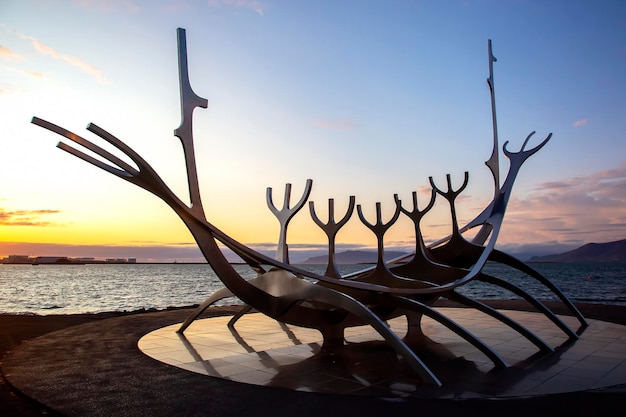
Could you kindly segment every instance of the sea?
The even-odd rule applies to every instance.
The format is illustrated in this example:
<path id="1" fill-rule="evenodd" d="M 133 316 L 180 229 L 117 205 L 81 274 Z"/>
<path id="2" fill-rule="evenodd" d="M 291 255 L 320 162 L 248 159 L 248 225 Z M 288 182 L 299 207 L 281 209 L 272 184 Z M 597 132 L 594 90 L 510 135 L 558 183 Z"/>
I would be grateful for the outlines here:
<path id="1" fill-rule="evenodd" d="M 0 313 L 49 315 L 161 309 L 196 305 L 223 286 L 208 264 L 98 264 L 76 265 L 5 265 L 0 265 Z M 534 263 L 530 264 L 554 283 L 574 302 L 626 305 L 626 263 Z M 489 263 L 486 267 L 485 272 L 518 285 L 540 300 L 556 300 L 555 296 L 546 288 L 535 280 L 520 272 L 502 265 Z M 458 289 L 461 293 L 475 299 L 518 299 L 515 295 L 501 288 L 477 282 L 472 282 Z M 367 266 L 361 265 L 339 265 L 340 273 L 346 274 L 360 270 Z M 252 278 L 257 274 L 244 265 L 234 265 L 245 278 Z M 300 265 L 305 268 L 320 273 L 326 268 L 321 265 Z M 242 304 L 237 298 L 222 300 L 221 304 Z"/>

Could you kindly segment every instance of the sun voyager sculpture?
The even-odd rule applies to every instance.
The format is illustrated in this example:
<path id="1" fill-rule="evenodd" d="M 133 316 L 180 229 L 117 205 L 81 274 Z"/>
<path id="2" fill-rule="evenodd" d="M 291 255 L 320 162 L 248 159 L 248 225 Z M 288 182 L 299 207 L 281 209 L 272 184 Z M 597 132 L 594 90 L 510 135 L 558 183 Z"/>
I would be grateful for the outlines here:
<path id="1" fill-rule="evenodd" d="M 448 174 L 446 187 L 440 187 L 430 178 L 432 189 L 430 200 L 422 210 L 418 208 L 417 193 L 413 192 L 413 203 L 407 207 L 395 194 L 395 213 L 389 221 L 383 223 L 380 203 L 376 203 L 376 218 L 373 223 L 365 217 L 359 204 L 356 209 L 360 221 L 375 234 L 378 244 L 377 263 L 372 267 L 344 276 L 339 273 L 335 261 L 335 236 L 353 215 L 356 197 L 350 197 L 347 211 L 339 221 L 335 221 L 334 201 L 330 198 L 328 222 L 324 222 L 317 216 L 313 202 L 309 202 L 309 211 L 314 221 L 328 236 L 328 264 L 324 274 L 317 274 L 290 264 L 286 238 L 289 221 L 306 205 L 313 182 L 308 179 L 303 194 L 295 206 L 290 206 L 291 183 L 286 185 L 283 206 L 280 210 L 274 205 L 271 188 L 267 188 L 267 204 L 280 223 L 280 232 L 276 257 L 272 258 L 256 251 L 227 235 L 208 220 L 203 209 L 197 175 L 192 128 L 192 114 L 196 107 L 207 108 L 207 100 L 193 93 L 188 76 L 186 36 L 184 29 L 177 29 L 182 121 L 174 133 L 182 142 L 186 164 L 189 189 L 190 206 L 177 197 L 148 163 L 123 142 L 99 126 L 90 123 L 86 129 L 115 147 L 134 162 L 133 166 L 79 135 L 34 116 L 31 122 L 62 136 L 93 153 L 88 154 L 62 141 L 57 146 L 73 155 L 150 192 L 170 206 L 187 226 L 204 256 L 225 287 L 210 296 L 187 319 L 178 330 L 180 334 L 208 307 L 220 299 L 235 296 L 246 304 L 230 322 L 230 327 L 246 312 L 253 309 L 283 323 L 320 330 L 323 337 L 322 351 L 332 352 L 344 346 L 344 329 L 354 326 L 370 325 L 389 344 L 422 381 L 439 386 L 443 384 L 420 357 L 419 347 L 412 343 L 422 335 L 420 324 L 422 317 L 426 316 L 446 326 L 488 357 L 496 367 L 505 368 L 510 366 L 497 352 L 466 329 L 432 307 L 437 298 L 445 298 L 487 314 L 519 333 L 536 346 L 541 354 L 556 350 L 530 330 L 501 312 L 459 293 L 456 288 L 475 280 L 506 289 L 527 301 L 565 333 L 570 340 L 575 340 L 587 326 L 586 320 L 570 300 L 549 280 L 527 264 L 495 248 L 496 243 L 516 176 L 526 160 L 541 149 L 551 139 L 551 133 L 535 148 L 525 149 L 534 132 L 528 135 L 518 152 L 510 151 L 505 142 L 501 150 L 510 161 L 507 175 L 501 184 L 499 170 L 499 149 L 496 119 L 493 68 L 495 60 L 489 40 L 489 77 L 487 81 L 491 96 L 493 132 L 493 151 L 486 163 L 494 182 L 494 198 L 478 216 L 461 228 L 456 220 L 455 201 L 467 185 L 469 176 L 466 171 L 461 185 L 455 188 Z M 523 272 L 528 279 L 538 281 L 558 297 L 580 323 L 580 329 L 574 331 L 540 301 L 521 288 L 502 279 L 485 273 L 484 268 L 488 261 L 501 263 Z M 415 227 L 415 250 L 411 255 L 389 261 L 384 260 L 384 235 L 401 215 L 409 216 Z M 452 230 L 450 235 L 429 245 L 425 245 L 419 223 L 438 197 L 445 199 L 450 207 Z M 220 248 L 227 247 L 235 253 L 257 273 L 256 277 L 246 280 L 231 265 Z M 400 316 L 407 317 L 408 333 L 402 336 L 394 333 L 385 321 Z M 473 228 L 478 228 L 472 239 L 466 239 L 463 234 Z"/>

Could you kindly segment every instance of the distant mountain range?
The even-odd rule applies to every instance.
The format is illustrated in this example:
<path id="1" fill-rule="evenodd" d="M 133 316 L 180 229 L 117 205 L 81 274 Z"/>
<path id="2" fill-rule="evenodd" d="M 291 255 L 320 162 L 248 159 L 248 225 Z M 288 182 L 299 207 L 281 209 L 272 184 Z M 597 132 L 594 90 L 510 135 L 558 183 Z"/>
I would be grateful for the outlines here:
<path id="1" fill-rule="evenodd" d="M 604 243 L 590 243 L 582 246 L 576 249 L 559 254 L 542 256 L 534 256 L 527 261 L 532 262 L 603 262 L 626 261 L 626 239 L 617 241 Z"/>
<path id="2" fill-rule="evenodd" d="M 620 262 L 618 261 L 626 262 L 626 239 L 617 241 L 604 243 L 592 243 L 586 244 L 576 249 L 558 254 L 547 255 L 543 256 L 533 256 L 526 261 L 531 262 Z M 375 263 L 377 259 L 377 255 L 376 251 L 364 251 L 354 250 L 350 251 L 340 252 L 336 254 L 336 260 L 337 264 L 346 264 Z M 297 263 L 308 264 L 326 264 L 328 256 L 324 255 L 309 258 L 304 261 Z M 406 252 L 396 251 L 385 251 L 385 259 L 388 260 L 408 254 Z"/>
<path id="3" fill-rule="evenodd" d="M 377 251 L 346 251 L 342 252 L 336 253 L 335 258 L 337 264 L 348 264 L 371 263 L 376 263 L 377 259 Z M 322 256 L 317 256 L 309 258 L 307 260 L 297 263 L 308 264 L 327 264 L 328 256 L 324 255 Z M 396 251 L 385 251 L 385 260 L 389 260 L 407 254 L 406 252 Z"/>

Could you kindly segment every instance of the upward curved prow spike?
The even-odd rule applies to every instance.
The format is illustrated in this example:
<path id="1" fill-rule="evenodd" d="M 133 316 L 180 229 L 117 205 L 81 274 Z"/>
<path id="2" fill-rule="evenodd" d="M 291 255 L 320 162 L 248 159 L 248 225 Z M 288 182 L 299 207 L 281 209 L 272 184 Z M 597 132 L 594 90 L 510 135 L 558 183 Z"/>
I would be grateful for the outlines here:
<path id="1" fill-rule="evenodd" d="M 174 135 L 178 137 L 182 143 L 186 163 L 191 207 L 192 212 L 200 218 L 205 219 L 205 215 L 202 206 L 197 173 L 193 140 L 193 129 L 192 125 L 193 115 L 193 110 L 197 107 L 208 108 L 208 103 L 207 99 L 202 98 L 195 93 L 191 87 L 189 79 L 185 29 L 177 28 L 178 57 L 180 95 L 181 107 L 181 125 L 174 131 Z"/>
<path id="2" fill-rule="evenodd" d="M 512 164 L 516 162 L 520 165 L 546 145 L 552 137 L 552 133 L 549 133 L 547 137 L 538 145 L 531 149 L 527 150 L 525 149 L 528 142 L 535 133 L 534 131 L 528 135 L 523 144 L 519 152 L 512 152 L 507 149 L 508 141 L 505 142 L 503 146 L 503 151 L 506 156 L 510 159 Z"/>

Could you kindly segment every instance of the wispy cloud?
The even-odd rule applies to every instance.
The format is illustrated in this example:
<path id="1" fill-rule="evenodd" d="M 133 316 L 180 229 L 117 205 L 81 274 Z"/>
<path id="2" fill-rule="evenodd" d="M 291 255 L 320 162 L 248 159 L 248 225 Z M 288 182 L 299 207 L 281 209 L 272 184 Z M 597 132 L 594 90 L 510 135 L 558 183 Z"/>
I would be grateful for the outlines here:
<path id="1" fill-rule="evenodd" d="M 98 82 L 102 83 L 106 83 L 109 81 L 103 75 L 101 70 L 94 66 L 85 62 L 79 58 L 66 55 L 59 52 L 55 49 L 42 43 L 34 37 L 22 34 L 17 34 L 21 38 L 30 41 L 32 46 L 41 54 L 45 56 L 49 56 L 57 60 L 61 60 L 74 67 L 95 77 Z"/>
<path id="2" fill-rule="evenodd" d="M 162 7 L 162 8 L 168 12 L 179 12 L 187 9 L 191 6 L 190 5 L 186 0 L 172 0 Z"/>
<path id="3" fill-rule="evenodd" d="M 22 71 L 22 75 L 23 74 L 30 77 L 37 78 L 41 78 L 45 75 L 43 73 L 35 71 Z"/>
<path id="4" fill-rule="evenodd" d="M 506 237 L 508 241 L 528 242 L 578 242 L 582 243 L 614 241 L 626 237 L 626 174 L 626 161 L 617 167 L 594 173 L 589 175 L 542 183 L 528 196 L 521 198 L 512 198 L 505 221 Z"/>
<path id="5" fill-rule="evenodd" d="M 49 55 L 57 59 L 61 58 L 61 55 L 57 51 L 50 47 L 41 43 L 35 38 L 31 36 L 20 34 L 20 36 L 24 39 L 30 40 L 32 45 L 40 54 L 45 55 Z"/>
<path id="6" fill-rule="evenodd" d="M 49 226 L 55 223 L 43 220 L 41 218 L 47 215 L 61 213 L 57 210 L 21 210 L 11 211 L 0 208 L 0 225 L 5 226 Z"/>
<path id="7" fill-rule="evenodd" d="M 339 118 L 332 120 L 317 120 L 313 121 L 313 125 L 321 128 L 335 130 L 348 130 L 353 129 L 357 126 L 351 119 L 345 118 Z"/>
<path id="8" fill-rule="evenodd" d="M 10 61 L 18 61 L 23 59 L 23 56 L 13 51 L 7 47 L 0 45 L 0 58 Z"/>
<path id="9" fill-rule="evenodd" d="M 107 12 L 119 10 L 132 13 L 137 13 L 141 11 L 141 8 L 134 2 L 130 0 L 74 0 L 77 4 L 84 8 Z"/>
<path id="10" fill-rule="evenodd" d="M 600 243 L 626 239 L 626 160 L 619 166 L 587 175 L 543 182 L 526 195 L 520 196 L 514 192 L 509 203 L 497 246 L 502 249 L 523 258 L 534 255 L 554 254 L 574 249 L 587 243 Z M 449 234 L 450 223 L 430 223 L 427 217 L 422 229 L 427 244 Z M 463 203 L 464 208 L 475 215 L 481 211 L 487 202 L 472 199 L 470 195 Z M 407 248 L 402 242 L 394 242 L 394 245 L 385 244 L 391 249 Z M 466 224 L 473 216 L 469 218 L 459 218 L 460 225 Z M 429 187 L 424 187 L 420 194 L 431 191 Z M 422 206 L 426 204 L 426 200 L 422 198 Z"/>
<path id="11" fill-rule="evenodd" d="M 102 83 L 106 83 L 108 81 L 104 77 L 99 69 L 92 65 L 84 62 L 78 58 L 74 57 L 67 56 L 63 55 L 62 59 L 69 64 L 76 67 L 89 74 L 95 77 L 98 81 Z"/>
<path id="12" fill-rule="evenodd" d="M 209 4 L 214 7 L 225 6 L 243 8 L 252 10 L 261 16 L 263 16 L 267 8 L 266 4 L 262 2 L 255 0 L 209 0 Z"/>
<path id="13" fill-rule="evenodd" d="M 588 124 L 588 120 L 586 119 L 582 119 L 574 122 L 573 125 L 575 127 L 582 127 Z"/>
<path id="14" fill-rule="evenodd" d="M 43 73 L 36 71 L 30 71 L 13 68 L 6 68 L 6 70 L 25 76 L 35 78 L 41 78 L 45 75 Z"/>
<path id="15" fill-rule="evenodd" d="M 15 80 L 12 76 L 7 78 L 13 81 L 9 82 L 0 82 L 0 94 L 12 94 L 25 91 L 24 90 L 23 86 L 18 83 L 12 82 Z M 44 77 L 43 73 L 35 71 L 30 71 L 9 67 L 0 68 L 0 69 L 27 77 L 32 78 L 40 79 Z"/>

